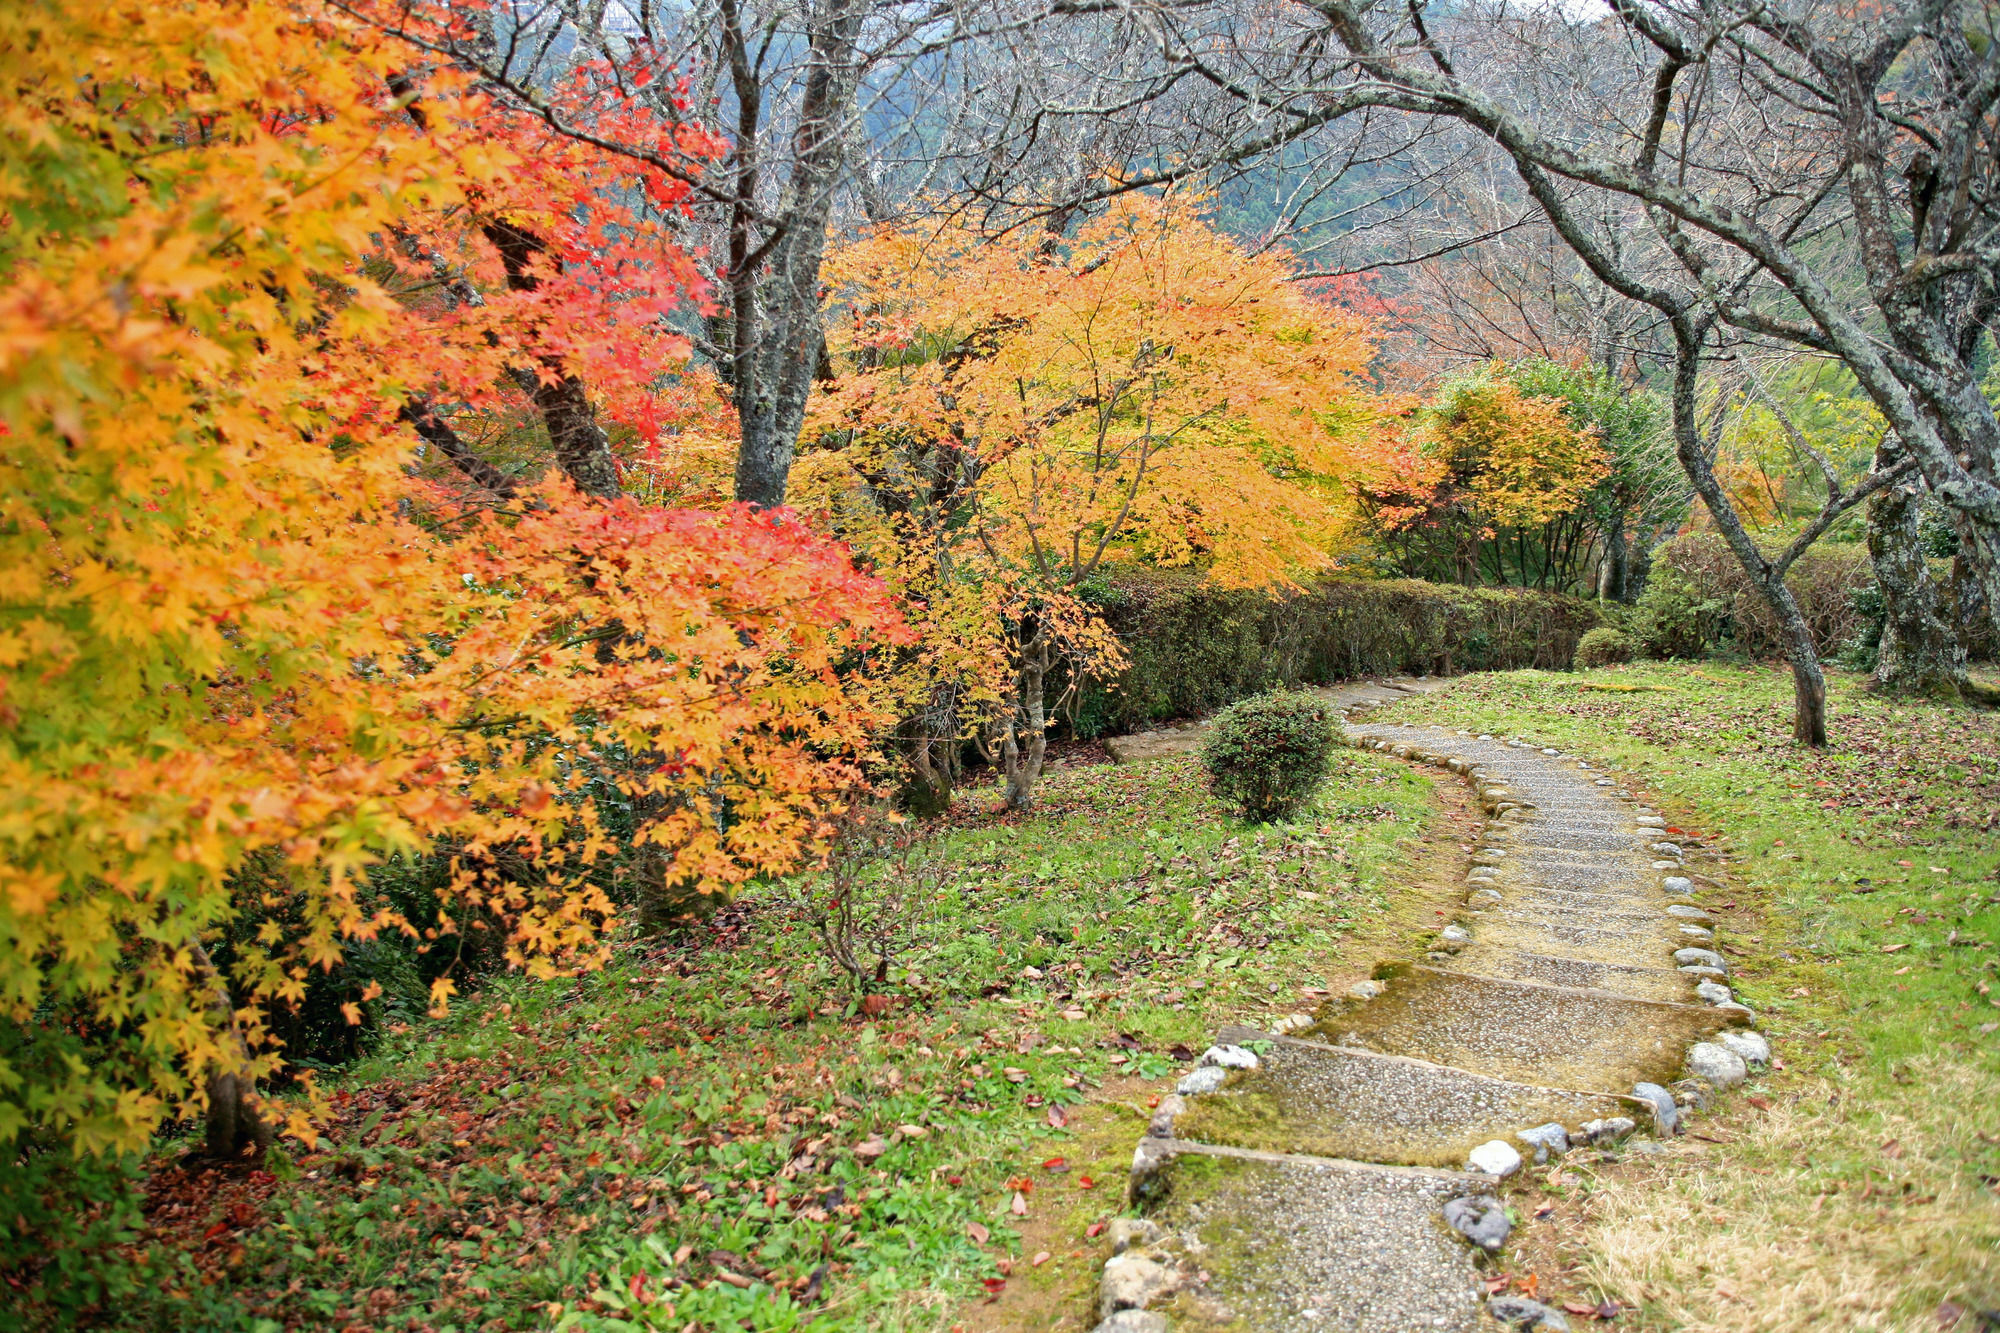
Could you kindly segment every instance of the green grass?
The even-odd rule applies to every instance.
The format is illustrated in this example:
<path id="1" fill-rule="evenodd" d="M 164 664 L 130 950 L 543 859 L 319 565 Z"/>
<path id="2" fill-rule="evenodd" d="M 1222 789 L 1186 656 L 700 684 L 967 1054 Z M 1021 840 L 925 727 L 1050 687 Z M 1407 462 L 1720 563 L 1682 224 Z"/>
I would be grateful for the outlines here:
<path id="1" fill-rule="evenodd" d="M 331 1084 L 336 1117 L 316 1151 L 295 1144 L 264 1173 L 187 1175 L 163 1162 L 153 1176 L 148 1231 L 99 1264 L 112 1300 L 28 1287 L 30 1322 L 124 1328 L 918 1329 L 942 1327 L 1016 1268 L 1019 1230 L 1047 1217 L 1111 1216 L 1122 1207 L 1122 1176 L 1043 1169 L 1052 1156 L 1114 1162 L 1122 1152 L 1086 1100 L 1167 1076 L 1224 1021 L 1285 1006 L 1398 911 L 1391 892 L 1411 839 L 1436 813 L 1429 778 L 1372 755 L 1344 754 L 1318 802 L 1291 825 L 1251 828 L 1203 795 L 1192 759 L 1054 768 L 1033 816 L 990 815 L 991 795 L 972 795 L 929 845 L 951 869 L 907 915 L 914 947 L 899 963 L 888 1011 L 869 1015 L 821 957 L 780 885 L 757 890 L 692 940 L 623 946 L 607 971 L 566 981 L 497 980 L 441 1021 L 402 1030 Z"/>
<path id="2" fill-rule="evenodd" d="M 1439 696 L 1399 703 L 1381 716 L 1532 740 L 1602 762 L 1705 844 L 1737 990 L 1771 1036 L 1783 1068 L 1733 1096 L 1670 1153 L 1582 1177 L 1589 1201 L 1574 1235 L 1557 1239 L 1576 1283 L 1639 1307 L 1641 1328 L 1926 1330 L 1950 1326 L 1951 1313 L 2000 1309 L 2000 882 L 2000 714 L 1877 700 L 1847 673 L 1832 678 L 1829 750 L 1813 753 L 1790 743 L 1790 676 L 1772 668 L 1649 664 L 1579 675 L 1528 672 L 1464 679 Z"/>

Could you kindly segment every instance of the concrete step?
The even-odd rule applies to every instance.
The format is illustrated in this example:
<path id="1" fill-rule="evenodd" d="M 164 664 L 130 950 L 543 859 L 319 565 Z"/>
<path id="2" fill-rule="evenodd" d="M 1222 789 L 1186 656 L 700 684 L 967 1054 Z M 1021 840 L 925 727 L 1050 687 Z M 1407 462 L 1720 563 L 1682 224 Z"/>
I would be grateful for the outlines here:
<path id="1" fill-rule="evenodd" d="M 1180 1293 L 1153 1305 L 1176 1330 L 1255 1330 L 1259 1333 L 1431 1333 L 1470 1333 L 1480 1327 L 1483 1289 L 1471 1251 L 1440 1223 L 1440 1209 L 1450 1199 L 1479 1191 L 1487 1182 L 1480 1176 L 1164 1140 L 1144 1140 L 1135 1159 L 1134 1193 L 1166 1235 L 1151 1254 L 1189 1278 Z"/>
<path id="2" fill-rule="evenodd" d="M 1711 1008 L 1644 1000 L 1615 992 L 1558 986 L 1415 966 L 1389 982 L 1384 993 L 1351 1012 L 1325 1012 L 1318 1025 L 1297 1035 L 1316 1037 L 1332 1044 L 1413 1057 L 1495 1077 L 1545 1086 L 1613 1089 L 1622 1093 L 1641 1081 L 1665 1083 L 1679 1077 L 1687 1047 L 1725 1026 L 1728 1017 Z"/>
<path id="3" fill-rule="evenodd" d="M 1460 1168 L 1473 1148 L 1495 1138 L 1510 1139 L 1516 1131 L 1557 1121 L 1572 1129 L 1590 1120 L 1639 1114 L 1621 1098 L 1605 1093 L 1557 1089 L 1485 1076 L 1423 1060 L 1271 1035 L 1233 1026 L 1217 1036 L 1220 1043 L 1266 1042 L 1258 1069 L 1235 1074 L 1222 1091 L 1189 1099 L 1187 1108 L 1174 1123 L 1174 1136 L 1208 1143 L 1364 1161 Z"/>
<path id="4" fill-rule="evenodd" d="M 1516 947 L 1489 947 L 1463 952 L 1443 970 L 1466 972 L 1506 980 L 1528 980 L 1566 988 L 1602 990 L 1635 998 L 1686 1004 L 1694 999 L 1691 979 L 1678 971 L 1664 967 L 1601 961 Z"/>

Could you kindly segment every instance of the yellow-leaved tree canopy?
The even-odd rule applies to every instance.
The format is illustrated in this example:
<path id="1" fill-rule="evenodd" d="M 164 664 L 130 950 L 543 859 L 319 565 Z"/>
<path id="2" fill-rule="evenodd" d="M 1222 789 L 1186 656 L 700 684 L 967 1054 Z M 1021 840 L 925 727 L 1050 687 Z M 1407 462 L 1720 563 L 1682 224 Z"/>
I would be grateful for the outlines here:
<path id="1" fill-rule="evenodd" d="M 1363 376 L 1375 346 L 1364 318 L 1299 290 L 1279 253 L 1253 254 L 1203 222 L 1197 201 L 1127 196 L 1065 238 L 1028 223 L 994 236 L 965 226 L 928 224 L 880 231 L 830 258 L 833 378 L 818 394 L 795 489 L 802 505 L 822 508 L 921 610 L 927 631 L 910 673 L 903 735 L 919 773 L 945 783 L 951 737 L 927 723 L 970 703 L 1008 776 L 1010 803 L 1027 805 L 1042 764 L 1049 674 L 1060 666 L 1070 682 L 1117 665 L 1117 645 L 1078 593 L 1111 560 L 1197 567 L 1236 585 L 1277 581 L 1332 562 L 1351 512 L 1341 482 L 1371 455 L 1379 406 Z"/>
<path id="2" fill-rule="evenodd" d="M 478 475 L 506 504 L 478 506 L 413 474 L 418 451 L 475 436 L 503 393 L 561 407 L 566 441 L 594 439 L 592 377 L 632 349 L 599 314 L 564 320 L 567 302 L 638 309 L 643 341 L 689 265 L 660 232 L 618 211 L 636 196 L 672 208 L 675 176 L 602 159 L 487 105 L 476 87 L 332 11 L 257 0 L 19 0 L 0 7 L 0 675 L 0 1146 L 27 1136 L 89 1152 L 139 1147 L 162 1118 L 208 1109 L 212 1150 L 227 1155 L 271 1132 L 253 1081 L 283 1061 L 268 1018 L 340 962 L 346 944 L 387 934 L 434 940 L 470 911 L 500 930 L 515 964 L 544 970 L 596 960 L 614 910 L 606 860 L 634 841 L 653 879 L 711 891 L 795 861 L 816 843 L 877 717 L 841 674 L 894 624 L 881 585 L 785 516 L 646 508 L 620 496 L 612 460 L 600 450 L 585 496 L 565 479 Z M 371 865 L 420 852 L 444 862 L 435 917 L 414 919 L 369 889 Z M 590 226 L 648 247 L 646 301 L 587 273 Z M 464 294 L 446 313 L 395 288 L 415 267 L 424 290 Z M 713 150 L 662 136 L 661 157 Z"/>

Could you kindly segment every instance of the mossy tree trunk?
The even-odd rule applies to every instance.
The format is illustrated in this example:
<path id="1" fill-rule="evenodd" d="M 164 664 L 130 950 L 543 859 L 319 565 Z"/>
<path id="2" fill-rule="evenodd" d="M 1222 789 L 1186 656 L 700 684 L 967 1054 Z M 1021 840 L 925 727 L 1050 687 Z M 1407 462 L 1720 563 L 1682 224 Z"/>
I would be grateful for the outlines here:
<path id="1" fill-rule="evenodd" d="M 1942 616 L 1939 589 L 1932 577 L 1919 538 L 1919 505 L 1923 482 L 1915 474 L 1884 488 L 1868 501 L 1867 542 L 1877 586 L 1884 600 L 1885 615 L 1873 685 L 1879 692 L 1954 701 L 1963 698 L 1968 686 L 1964 648 L 1958 633 Z M 1876 470 L 1887 470 L 1900 461 L 1901 451 L 1890 434 L 1877 451 Z"/>

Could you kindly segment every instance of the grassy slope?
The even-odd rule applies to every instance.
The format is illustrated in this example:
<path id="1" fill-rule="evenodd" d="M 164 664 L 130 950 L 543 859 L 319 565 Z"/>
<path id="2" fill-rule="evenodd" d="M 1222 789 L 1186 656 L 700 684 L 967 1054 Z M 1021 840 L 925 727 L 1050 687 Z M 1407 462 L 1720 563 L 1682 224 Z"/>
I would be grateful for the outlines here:
<path id="1" fill-rule="evenodd" d="M 1874 700 L 1851 675 L 1832 680 L 1831 750 L 1808 754 L 1789 744 L 1789 676 L 1766 668 L 1654 664 L 1581 676 L 1529 673 L 1470 679 L 1440 697 L 1401 704 L 1383 715 L 1531 739 L 1605 761 L 1719 853 L 1723 934 L 1740 996 L 1758 1012 L 1785 1068 L 1728 1097 L 1666 1154 L 1564 1170 L 1555 1186 L 1542 1184 L 1550 1214 L 1518 1237 L 1517 1266 L 1539 1255 L 1569 1270 L 1571 1282 L 1642 1305 L 1640 1327 L 1683 1330 L 1902 1330 L 1975 1327 L 1973 1310 L 2000 1309 L 2000 879 L 2000 715 Z"/>
<path id="2" fill-rule="evenodd" d="M 886 1015 L 861 1017 L 772 889 L 738 904 L 703 941 L 624 949 L 611 970 L 572 982 L 499 981 L 442 1022 L 405 1032 L 337 1081 L 330 1145 L 275 1163 L 277 1177 L 155 1175 L 148 1237 L 127 1254 L 129 1293 L 89 1319 L 118 1327 L 486 1327 L 844 1329 L 1052 1326 L 1066 1315 L 1080 1324 L 1095 1255 L 1085 1229 L 1122 1207 L 1123 1164 L 1147 1100 L 1221 1021 L 1300 1005 L 1299 987 L 1351 980 L 1437 914 L 1437 904 L 1389 890 L 1413 859 L 1407 841 L 1437 815 L 1430 779 L 1373 756 L 1345 756 L 1317 807 L 1292 828 L 1253 830 L 1228 818 L 1203 794 L 1191 760 L 1056 768 L 1045 782 L 1045 809 L 1023 820 L 966 812 L 940 837 L 956 871 L 922 916 L 915 980 Z"/>

